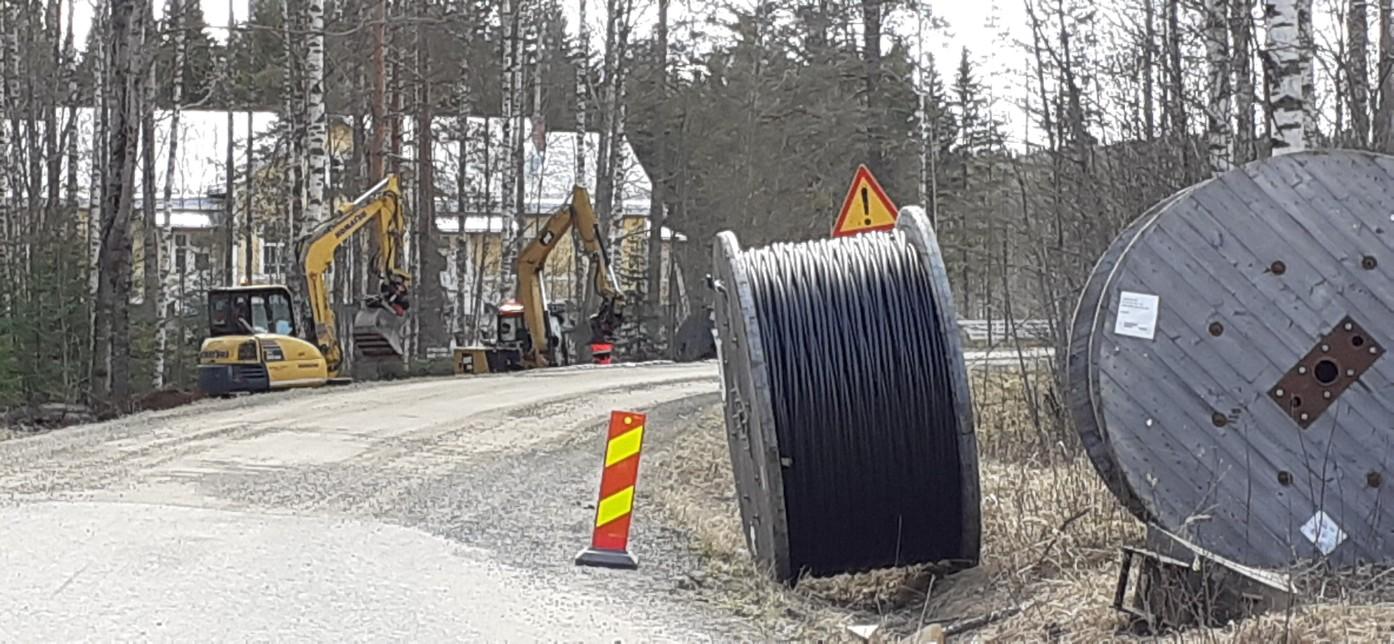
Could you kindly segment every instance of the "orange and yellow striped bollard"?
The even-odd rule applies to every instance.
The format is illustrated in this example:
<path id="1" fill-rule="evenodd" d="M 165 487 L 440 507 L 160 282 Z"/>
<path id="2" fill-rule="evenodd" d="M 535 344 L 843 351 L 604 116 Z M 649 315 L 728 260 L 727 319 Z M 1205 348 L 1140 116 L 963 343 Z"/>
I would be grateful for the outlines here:
<path id="1" fill-rule="evenodd" d="M 637 559 L 627 549 L 639 463 L 646 416 L 638 413 L 615 411 L 611 416 L 599 497 L 591 546 L 581 551 L 574 560 L 577 565 L 632 569 L 637 567 Z"/>

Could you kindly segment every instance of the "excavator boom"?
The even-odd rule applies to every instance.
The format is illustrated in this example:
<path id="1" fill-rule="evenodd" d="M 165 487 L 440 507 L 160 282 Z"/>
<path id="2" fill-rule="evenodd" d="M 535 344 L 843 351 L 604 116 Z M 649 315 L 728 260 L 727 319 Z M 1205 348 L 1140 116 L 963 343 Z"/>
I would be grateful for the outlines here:
<path id="1" fill-rule="evenodd" d="M 601 300 L 596 314 L 591 317 L 592 343 L 612 344 L 622 321 L 623 299 L 587 192 L 582 186 L 574 186 L 570 201 L 549 217 L 538 234 L 521 252 L 518 258 L 516 300 L 499 307 L 496 344 L 489 347 L 465 347 L 456 350 L 456 373 L 486 373 L 503 370 L 536 368 L 560 364 L 567 358 L 561 331 L 554 325 L 541 278 L 548 258 L 569 230 L 574 230 L 590 261 L 594 290 Z"/>
<path id="2" fill-rule="evenodd" d="M 357 312 L 354 322 L 354 344 L 363 355 L 375 357 L 400 356 L 403 351 L 401 336 L 405 322 L 406 290 L 410 283 L 410 276 L 402 267 L 402 245 L 406 223 L 398 180 L 395 175 L 389 175 L 356 200 L 341 207 L 337 216 L 313 231 L 303 248 L 302 259 L 313 321 L 313 332 L 316 344 L 324 354 L 331 375 L 337 375 L 343 365 L 344 352 L 336 330 L 336 320 L 326 282 L 327 273 L 333 264 L 335 252 L 365 227 L 369 228 L 377 248 L 371 263 L 379 278 L 381 294 L 373 297 Z"/>
<path id="3" fill-rule="evenodd" d="M 547 305 L 541 279 L 548 257 L 569 230 L 574 230 L 590 260 L 594 288 L 601 301 L 597 314 L 591 317 L 592 342 L 611 342 L 622 320 L 621 309 L 623 301 L 588 193 L 584 187 L 574 186 L 571 201 L 550 217 L 539 234 L 519 255 L 517 278 L 517 297 L 523 307 L 524 318 L 531 340 L 531 349 L 523 360 L 537 367 L 555 364 L 555 344 L 559 339 L 552 336 L 548 319 Z"/>

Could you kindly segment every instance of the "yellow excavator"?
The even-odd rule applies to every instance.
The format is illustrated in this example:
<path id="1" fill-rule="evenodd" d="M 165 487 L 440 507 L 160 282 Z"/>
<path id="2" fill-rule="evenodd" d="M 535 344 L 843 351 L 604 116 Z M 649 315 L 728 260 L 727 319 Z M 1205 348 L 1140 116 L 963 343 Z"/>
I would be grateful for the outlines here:
<path id="1" fill-rule="evenodd" d="M 359 198 L 341 207 L 335 217 L 312 231 L 300 254 L 310 308 L 306 326 L 299 326 L 290 289 L 283 285 L 249 285 L 213 289 L 208 292 L 209 336 L 203 341 L 199 355 L 198 386 L 203 393 L 217 396 L 349 382 L 340 376 L 346 360 L 338 335 L 326 277 L 334 261 L 334 252 L 366 227 L 370 229 L 378 250 L 372 262 L 379 278 L 379 293 L 362 302 L 354 318 L 353 339 L 357 354 L 369 359 L 399 358 L 403 353 L 402 334 L 407 320 L 409 275 L 403 268 L 402 247 L 406 223 L 397 176 L 388 176 Z"/>
<path id="2" fill-rule="evenodd" d="M 622 320 L 623 299 L 587 191 L 582 186 L 575 186 L 569 203 L 557 210 L 547 221 L 538 235 L 520 253 L 517 266 L 516 300 L 505 303 L 497 308 L 495 340 L 492 346 L 468 347 L 455 350 L 455 372 L 465 374 L 479 374 L 554 366 L 569 361 L 561 325 L 548 304 L 542 277 L 548 257 L 569 230 L 575 230 L 588 257 L 595 290 L 601 301 L 596 313 L 590 317 L 591 346 L 597 362 L 606 364 Z"/>

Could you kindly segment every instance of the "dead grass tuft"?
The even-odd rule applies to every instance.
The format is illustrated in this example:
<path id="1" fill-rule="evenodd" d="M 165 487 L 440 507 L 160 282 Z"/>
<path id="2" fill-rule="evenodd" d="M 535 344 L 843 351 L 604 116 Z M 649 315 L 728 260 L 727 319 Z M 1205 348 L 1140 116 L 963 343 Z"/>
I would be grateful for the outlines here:
<path id="1" fill-rule="evenodd" d="M 1038 370 L 1024 379 L 1019 372 L 974 373 L 982 493 L 983 559 L 979 568 L 940 578 L 924 566 L 805 580 L 792 589 L 771 582 L 754 565 L 745 547 L 734 490 L 721 406 L 704 409 L 679 442 L 656 451 L 649 481 L 660 512 L 692 534 L 707 567 L 691 581 L 703 600 L 749 620 L 765 639 L 839 641 L 855 640 L 846 625 L 878 623 L 884 636 L 909 636 L 925 623 L 951 624 L 1003 611 L 1010 613 L 970 631 L 973 638 L 988 641 L 1102 641 L 1134 638 L 1125 619 L 1111 608 L 1121 545 L 1142 543 L 1144 531 L 1103 486 L 1058 411 L 1048 374 Z M 1267 615 L 1220 627 L 1172 634 L 1180 639 L 1225 642 L 1394 641 L 1394 569 L 1371 569 L 1335 576 L 1317 570 L 1300 578 L 1304 596 L 1318 598 L 1285 614 Z"/>

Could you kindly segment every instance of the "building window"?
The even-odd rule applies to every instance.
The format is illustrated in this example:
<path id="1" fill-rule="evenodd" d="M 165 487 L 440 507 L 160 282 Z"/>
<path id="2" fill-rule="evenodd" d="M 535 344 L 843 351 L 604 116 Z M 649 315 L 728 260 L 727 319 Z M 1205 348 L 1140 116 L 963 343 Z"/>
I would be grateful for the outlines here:
<path id="1" fill-rule="evenodd" d="M 210 258 L 207 250 L 192 243 L 187 234 L 177 232 L 174 236 L 174 255 L 176 275 L 185 276 L 189 273 L 190 258 L 192 257 L 193 269 L 197 271 L 207 271 L 210 267 Z"/>
<path id="2" fill-rule="evenodd" d="M 281 242 L 263 241 L 262 248 L 262 273 L 269 275 L 278 274 L 283 273 L 285 256 L 284 252 L 285 244 Z"/>
<path id="3" fill-rule="evenodd" d="M 188 236 L 186 234 L 178 233 L 174 235 L 175 249 L 175 262 L 176 274 L 181 275 L 186 274 L 187 270 Z"/>

